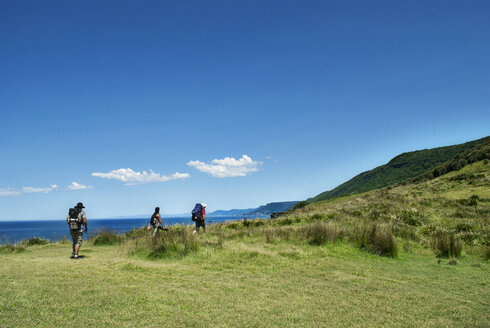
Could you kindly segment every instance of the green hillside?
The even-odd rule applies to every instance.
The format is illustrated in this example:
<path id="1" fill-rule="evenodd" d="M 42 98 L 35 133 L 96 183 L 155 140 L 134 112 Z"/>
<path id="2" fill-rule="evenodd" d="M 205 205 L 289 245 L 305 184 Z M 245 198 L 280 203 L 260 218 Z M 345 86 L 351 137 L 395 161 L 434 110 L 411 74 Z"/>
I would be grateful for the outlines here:
<path id="1" fill-rule="evenodd" d="M 309 203 L 343 196 L 351 194 L 356 194 L 388 186 L 408 179 L 413 178 L 432 170 L 438 166 L 455 158 L 456 156 L 483 144 L 490 144 L 490 136 L 484 138 L 462 144 L 423 150 L 405 153 L 395 157 L 386 164 L 360 174 L 348 181 L 329 191 L 324 192 L 312 198 L 308 199 Z"/>

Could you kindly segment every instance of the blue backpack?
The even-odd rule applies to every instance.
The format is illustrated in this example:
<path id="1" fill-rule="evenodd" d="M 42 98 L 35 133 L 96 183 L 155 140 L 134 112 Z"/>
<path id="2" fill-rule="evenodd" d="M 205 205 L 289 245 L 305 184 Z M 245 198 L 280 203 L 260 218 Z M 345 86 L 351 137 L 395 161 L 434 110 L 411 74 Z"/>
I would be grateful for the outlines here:
<path id="1" fill-rule="evenodd" d="M 202 207 L 201 203 L 196 203 L 196 204 L 193 210 L 192 211 L 192 220 L 195 221 L 198 219 L 202 219 Z"/>

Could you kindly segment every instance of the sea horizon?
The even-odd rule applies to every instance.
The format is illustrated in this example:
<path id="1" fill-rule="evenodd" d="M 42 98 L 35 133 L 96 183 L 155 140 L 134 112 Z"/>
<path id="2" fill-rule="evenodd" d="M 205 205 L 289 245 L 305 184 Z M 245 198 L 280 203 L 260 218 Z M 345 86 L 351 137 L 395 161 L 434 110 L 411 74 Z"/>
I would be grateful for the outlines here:
<path id="1" fill-rule="evenodd" d="M 46 220 L 28 220 L 6 221 L 0 221 L 0 244 L 15 243 L 32 238 L 38 237 L 54 242 L 70 237 L 68 225 L 64 219 L 50 219 Z M 99 230 L 104 229 L 112 230 L 117 233 L 124 233 L 133 229 L 147 226 L 150 218 L 140 217 L 134 218 L 112 218 L 88 219 L 88 234 L 84 233 L 84 239 L 88 239 L 90 235 Z M 165 226 L 171 226 L 180 224 L 185 225 L 195 225 L 190 217 L 166 217 L 164 216 L 162 220 Z M 215 217 L 207 217 L 207 224 L 222 222 L 239 220 L 243 219 L 243 216 L 217 216 Z"/>

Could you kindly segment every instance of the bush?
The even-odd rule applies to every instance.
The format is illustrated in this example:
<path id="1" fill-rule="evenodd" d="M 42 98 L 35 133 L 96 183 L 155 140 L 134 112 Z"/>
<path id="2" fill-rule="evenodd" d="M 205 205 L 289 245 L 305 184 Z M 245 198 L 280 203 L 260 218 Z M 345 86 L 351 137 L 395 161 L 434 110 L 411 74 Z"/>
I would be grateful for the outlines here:
<path id="1" fill-rule="evenodd" d="M 487 260 L 487 262 L 490 258 L 490 246 L 486 246 L 485 248 L 484 255 L 485 260 Z"/>
<path id="2" fill-rule="evenodd" d="M 265 219 L 258 218 L 250 220 L 246 218 L 245 217 L 242 221 L 242 225 L 245 227 L 256 227 L 265 225 L 266 221 Z"/>
<path id="3" fill-rule="evenodd" d="M 301 201 L 299 202 L 292 207 L 290 211 L 292 211 L 300 209 L 305 207 L 310 203 L 307 201 Z"/>
<path id="4" fill-rule="evenodd" d="M 465 206 L 474 206 L 478 205 L 479 196 L 477 195 L 473 195 L 466 199 L 460 199 L 459 198 L 458 203 Z"/>
<path id="5" fill-rule="evenodd" d="M 301 218 L 297 217 L 293 218 L 289 216 L 288 217 L 280 218 L 275 220 L 278 224 L 283 226 L 286 225 L 291 225 L 295 223 L 301 222 Z"/>
<path id="6" fill-rule="evenodd" d="M 397 218 L 398 218 L 404 223 L 408 225 L 415 226 L 421 226 L 424 222 L 424 218 L 422 214 L 415 209 L 411 209 L 409 210 L 403 209 L 397 213 Z"/>
<path id="7" fill-rule="evenodd" d="M 447 258 L 451 257 L 458 258 L 461 256 L 462 250 L 462 241 L 453 234 L 440 233 L 434 236 L 432 246 L 436 257 L 441 258 Z"/>
<path id="8" fill-rule="evenodd" d="M 147 228 L 145 227 L 141 227 L 143 228 L 134 228 L 131 230 L 126 232 L 125 235 L 127 239 L 131 239 L 140 238 L 146 235 L 147 233 Z"/>
<path id="9" fill-rule="evenodd" d="M 35 245 L 45 245 L 49 243 L 50 242 L 49 240 L 38 237 L 33 237 L 26 240 L 21 241 L 21 244 L 26 247 L 27 247 Z"/>
<path id="10" fill-rule="evenodd" d="M 122 236 L 115 233 L 113 230 L 109 229 L 101 229 L 97 231 L 96 231 L 94 235 L 91 239 L 93 240 L 93 244 L 96 245 L 111 245 L 122 242 Z"/>
<path id="11" fill-rule="evenodd" d="M 241 228 L 243 226 L 241 221 L 234 221 L 230 222 L 226 222 L 225 224 L 225 228 L 232 229 L 236 229 L 234 230 Z"/>

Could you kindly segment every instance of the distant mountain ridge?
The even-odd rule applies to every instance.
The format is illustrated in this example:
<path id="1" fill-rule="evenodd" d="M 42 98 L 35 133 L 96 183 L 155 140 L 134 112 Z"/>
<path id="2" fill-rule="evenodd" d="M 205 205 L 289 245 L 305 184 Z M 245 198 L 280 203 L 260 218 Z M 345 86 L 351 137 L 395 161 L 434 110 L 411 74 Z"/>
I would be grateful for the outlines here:
<path id="1" fill-rule="evenodd" d="M 403 153 L 395 157 L 386 164 L 360 174 L 331 190 L 326 191 L 306 201 L 313 202 L 340 197 L 347 195 L 360 193 L 388 186 L 412 178 L 414 178 L 433 169 L 442 164 L 454 159 L 457 155 L 476 147 L 482 144 L 490 142 L 490 135 L 484 138 L 456 145 L 435 148 Z"/>
<path id="2" fill-rule="evenodd" d="M 272 202 L 261 206 L 257 208 L 241 209 L 219 210 L 206 214 L 211 217 L 222 216 L 227 216 L 250 217 L 268 217 L 271 213 L 278 212 L 284 212 L 290 209 L 299 202 L 297 201 L 289 201 L 285 202 Z"/>

